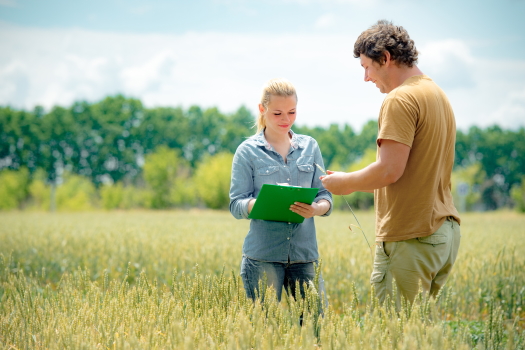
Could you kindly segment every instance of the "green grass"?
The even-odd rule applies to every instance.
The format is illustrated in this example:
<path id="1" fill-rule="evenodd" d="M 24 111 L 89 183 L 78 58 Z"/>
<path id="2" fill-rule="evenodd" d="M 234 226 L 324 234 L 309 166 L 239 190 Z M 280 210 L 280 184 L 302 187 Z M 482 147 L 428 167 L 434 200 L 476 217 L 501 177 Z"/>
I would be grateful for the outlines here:
<path id="1" fill-rule="evenodd" d="M 329 305 L 321 318 L 318 311 L 319 297 L 314 290 L 309 290 L 306 299 L 297 301 L 289 297 L 278 303 L 269 294 L 261 304 L 246 300 L 239 275 L 242 243 L 248 228 L 248 221 L 237 221 L 227 212 L 190 210 L 157 212 L 145 211 L 66 213 L 6 212 L 0 214 L 0 347 L 4 349 L 124 349 L 131 348 L 164 349 L 250 349 L 410 349 L 414 348 L 445 349 L 524 349 L 525 342 L 525 216 L 510 212 L 470 213 L 462 215 L 462 239 L 459 256 L 449 281 L 437 300 L 426 300 L 423 296 L 410 308 L 406 306 L 397 314 L 390 303 L 378 308 L 368 282 L 372 267 L 370 252 L 362 234 L 358 230 L 350 231 L 347 226 L 355 223 L 350 213 L 335 213 L 330 217 L 316 219 L 323 274 Z M 357 216 L 369 240 L 373 242 L 374 216 L 372 212 L 357 212 Z M 304 323 L 299 324 L 300 315 L 304 315 Z"/>

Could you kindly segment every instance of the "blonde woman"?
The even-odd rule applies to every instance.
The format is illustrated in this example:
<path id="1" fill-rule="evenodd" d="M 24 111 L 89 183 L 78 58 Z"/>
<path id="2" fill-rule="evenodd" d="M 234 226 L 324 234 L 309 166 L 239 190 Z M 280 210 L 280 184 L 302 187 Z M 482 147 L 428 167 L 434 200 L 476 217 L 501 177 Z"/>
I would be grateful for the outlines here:
<path id="1" fill-rule="evenodd" d="M 303 283 L 313 281 L 315 274 L 315 265 L 319 258 L 314 221 L 313 216 L 327 216 L 331 213 L 332 203 L 332 196 L 323 186 L 319 178 L 322 175 L 314 164 L 318 164 L 324 168 L 323 160 L 317 142 L 311 137 L 294 133 L 291 129 L 296 119 L 297 107 L 297 95 L 294 86 L 286 79 L 273 79 L 265 84 L 259 106 L 256 134 L 243 142 L 237 149 L 233 160 L 230 193 L 230 211 L 236 219 L 247 219 L 263 184 L 287 183 L 293 186 L 320 188 L 312 205 L 297 202 L 288 209 L 306 218 L 302 223 L 294 223 L 251 219 L 249 231 L 244 241 L 241 268 L 241 275 L 248 298 L 255 299 L 258 293 L 259 281 L 265 277 L 268 285 L 274 287 L 279 301 L 283 288 L 294 297 L 297 280 L 301 287 L 301 293 L 304 297 Z M 322 276 L 319 280 L 319 292 L 324 292 Z"/>

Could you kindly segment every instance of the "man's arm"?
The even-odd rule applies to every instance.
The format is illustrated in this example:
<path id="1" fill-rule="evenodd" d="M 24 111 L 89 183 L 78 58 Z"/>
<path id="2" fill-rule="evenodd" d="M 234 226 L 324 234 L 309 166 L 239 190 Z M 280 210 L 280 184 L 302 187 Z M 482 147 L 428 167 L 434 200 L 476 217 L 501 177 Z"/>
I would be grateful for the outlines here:
<path id="1" fill-rule="evenodd" d="M 380 140 L 379 157 L 375 162 L 360 170 L 351 173 L 335 172 L 321 177 L 324 187 L 334 194 L 348 194 L 357 191 L 372 191 L 396 182 L 403 174 L 407 163 L 410 151 L 410 147 L 404 144 L 392 140 L 384 139 Z"/>

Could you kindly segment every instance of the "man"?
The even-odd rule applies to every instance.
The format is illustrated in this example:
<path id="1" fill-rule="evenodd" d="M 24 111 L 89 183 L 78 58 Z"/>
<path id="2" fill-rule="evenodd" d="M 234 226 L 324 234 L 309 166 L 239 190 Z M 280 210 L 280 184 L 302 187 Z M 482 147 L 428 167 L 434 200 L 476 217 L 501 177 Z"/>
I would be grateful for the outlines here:
<path id="1" fill-rule="evenodd" d="M 365 71 L 364 81 L 374 83 L 381 93 L 387 93 L 379 114 L 376 161 L 365 168 L 351 173 L 331 172 L 322 177 L 323 186 L 334 194 L 349 194 L 356 191 L 374 192 L 376 220 L 376 251 L 373 271 L 370 280 L 381 303 L 392 291 L 392 282 L 394 278 L 399 294 L 412 302 L 419 291 L 419 286 L 432 295 L 436 295 L 445 282 L 456 259 L 460 241 L 460 219 L 451 195 L 451 175 L 454 159 L 455 135 L 456 131 L 454 115 L 450 104 L 444 92 L 416 66 L 418 51 L 406 30 L 382 19 L 360 35 L 354 46 L 354 56 L 359 59 Z"/>

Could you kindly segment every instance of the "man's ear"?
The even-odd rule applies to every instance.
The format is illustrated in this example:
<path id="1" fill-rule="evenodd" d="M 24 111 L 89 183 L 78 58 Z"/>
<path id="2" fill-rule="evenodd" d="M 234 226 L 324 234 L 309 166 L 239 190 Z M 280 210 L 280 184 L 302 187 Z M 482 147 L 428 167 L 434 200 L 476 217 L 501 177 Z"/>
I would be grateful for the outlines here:
<path id="1" fill-rule="evenodd" d="M 386 51 L 384 51 L 383 54 L 384 60 L 384 64 L 388 67 L 390 65 L 392 58 L 390 52 Z"/>

